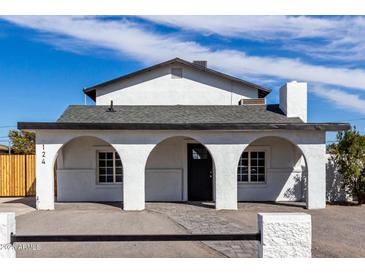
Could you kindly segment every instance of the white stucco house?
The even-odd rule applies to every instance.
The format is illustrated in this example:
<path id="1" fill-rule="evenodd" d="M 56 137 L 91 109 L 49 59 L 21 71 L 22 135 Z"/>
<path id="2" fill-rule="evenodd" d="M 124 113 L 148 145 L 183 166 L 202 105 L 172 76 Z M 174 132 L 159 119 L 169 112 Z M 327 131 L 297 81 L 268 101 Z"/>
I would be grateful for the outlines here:
<path id="1" fill-rule="evenodd" d="M 326 198 L 326 158 L 325 132 L 349 129 L 349 123 L 307 123 L 307 83 L 289 82 L 280 89 L 280 104 L 267 105 L 264 98 L 270 93 L 269 89 L 208 68 L 205 61 L 190 62 L 176 58 L 85 89 L 84 93 L 95 101 L 95 105 L 70 105 L 56 122 L 19 122 L 17 128 L 36 132 L 36 174 L 37 178 L 36 195 L 38 209 L 54 210 L 54 176 L 57 172 L 57 201 L 121 201 L 125 210 L 144 210 L 146 201 L 214 201 L 216 209 L 237 209 L 237 201 L 306 201 L 307 209 L 325 208 Z"/>

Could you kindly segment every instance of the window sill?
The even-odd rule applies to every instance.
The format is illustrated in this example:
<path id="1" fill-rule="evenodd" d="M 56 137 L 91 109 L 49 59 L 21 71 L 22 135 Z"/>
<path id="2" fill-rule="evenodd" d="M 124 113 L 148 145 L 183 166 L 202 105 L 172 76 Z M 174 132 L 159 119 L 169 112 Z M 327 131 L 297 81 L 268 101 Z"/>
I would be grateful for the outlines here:
<path id="1" fill-rule="evenodd" d="M 116 186 L 120 186 L 124 184 L 122 183 L 96 183 L 96 187 L 107 187 Z"/>
<path id="2" fill-rule="evenodd" d="M 238 186 L 266 186 L 268 185 L 267 182 L 257 182 L 253 183 L 249 182 L 238 182 Z"/>

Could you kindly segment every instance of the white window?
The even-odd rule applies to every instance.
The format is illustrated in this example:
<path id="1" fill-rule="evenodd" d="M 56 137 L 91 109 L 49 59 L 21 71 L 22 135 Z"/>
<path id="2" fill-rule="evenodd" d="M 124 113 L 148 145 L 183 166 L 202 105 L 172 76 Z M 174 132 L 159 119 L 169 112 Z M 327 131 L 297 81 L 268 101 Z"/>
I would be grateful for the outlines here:
<path id="1" fill-rule="evenodd" d="M 239 161 L 238 168 L 237 179 L 239 183 L 265 183 L 266 179 L 266 170 L 265 151 L 249 151 L 247 152 L 243 152 Z"/>
<path id="2" fill-rule="evenodd" d="M 171 68 L 171 78 L 174 79 L 181 79 L 183 76 L 183 69 L 181 68 Z"/>
<path id="3" fill-rule="evenodd" d="M 123 182 L 123 169 L 121 160 L 117 152 L 105 151 L 100 151 L 97 153 L 98 171 L 98 183 L 101 184 L 119 184 Z"/>

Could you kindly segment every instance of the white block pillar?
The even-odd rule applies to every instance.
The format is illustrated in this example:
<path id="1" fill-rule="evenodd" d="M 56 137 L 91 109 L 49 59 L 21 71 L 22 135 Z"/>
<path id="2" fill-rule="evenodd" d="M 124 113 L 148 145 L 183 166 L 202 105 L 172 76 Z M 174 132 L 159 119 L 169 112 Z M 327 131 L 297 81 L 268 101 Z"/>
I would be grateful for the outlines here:
<path id="1" fill-rule="evenodd" d="M 222 145 L 206 145 L 210 152 L 212 156 L 214 162 L 215 172 L 215 206 L 217 210 L 229 209 L 230 210 L 236 210 L 238 198 L 237 197 L 237 170 L 239 155 L 237 155 L 241 152 L 242 146 L 238 148 L 234 146 L 224 144 Z"/>
<path id="2" fill-rule="evenodd" d="M 145 207 L 145 168 L 146 162 L 150 152 L 154 146 L 150 144 L 127 144 L 123 145 L 114 145 L 120 156 L 122 160 L 123 170 L 123 210 L 143 210 Z"/>
<path id="3" fill-rule="evenodd" d="M 62 146 L 62 144 L 49 144 L 37 143 L 36 146 L 36 205 L 37 209 L 42 210 L 54 210 L 54 164 L 56 159 L 57 153 Z"/>
<path id="4" fill-rule="evenodd" d="M 312 144 L 310 145 L 302 145 L 300 146 L 305 155 L 306 159 L 307 169 L 307 180 L 306 207 L 309 209 L 322 209 L 326 207 L 326 157 L 325 153 L 326 149 L 325 144 Z"/>
<path id="5" fill-rule="evenodd" d="M 261 240 L 259 248 L 259 258 L 293 258 L 298 257 L 307 258 L 311 258 L 311 244 L 312 240 L 311 231 L 311 217 L 309 214 L 301 213 L 258 213 L 258 227 L 261 234 Z"/>
<path id="6" fill-rule="evenodd" d="M 0 213 L 0 258 L 14 258 L 16 257 L 16 253 L 14 248 L 11 244 L 11 233 L 15 234 L 16 229 L 15 220 L 15 213 L 11 212 L 3 212 L 5 213 Z"/>
<path id="7" fill-rule="evenodd" d="M 306 205 L 307 209 L 322 209 L 326 207 L 326 176 L 325 163 L 318 163 L 314 166 L 309 164 L 310 168 L 308 172 L 307 198 Z"/>

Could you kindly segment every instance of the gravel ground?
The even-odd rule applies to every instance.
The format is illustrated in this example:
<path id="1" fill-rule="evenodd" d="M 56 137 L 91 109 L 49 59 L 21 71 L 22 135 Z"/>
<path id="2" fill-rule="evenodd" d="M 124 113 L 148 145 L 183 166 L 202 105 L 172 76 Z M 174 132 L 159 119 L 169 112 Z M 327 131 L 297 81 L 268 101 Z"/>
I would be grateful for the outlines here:
<path id="1" fill-rule="evenodd" d="M 33 199 L 0 199 L 0 212 L 9 211 L 17 212 L 17 234 L 99 234 L 148 233 L 152 234 L 163 233 L 222 233 L 253 232 L 257 231 L 256 216 L 258 212 L 304 212 L 312 215 L 313 239 L 312 249 L 313 257 L 365 257 L 365 206 L 351 206 L 327 205 L 327 209 L 315 210 L 305 210 L 302 203 L 240 203 L 238 211 L 215 211 L 212 204 L 154 203 L 148 203 L 146 211 L 138 212 L 130 212 L 122 211 L 119 204 L 83 203 L 56 203 L 56 211 L 35 211 Z M 19 244 L 18 257 L 255 257 L 257 250 L 257 242 L 156 242 L 150 243 L 130 242 L 125 243 L 44 243 L 32 246 L 21 250 L 23 245 Z"/>
<path id="2" fill-rule="evenodd" d="M 310 214 L 312 217 L 312 253 L 313 257 L 365 257 L 365 206 L 353 206 L 327 205 L 326 209 L 314 210 L 307 210 L 295 204 L 282 205 L 278 204 L 246 203 L 240 203 L 238 213 L 226 212 L 222 213 L 226 219 L 243 227 L 251 228 L 256 225 L 256 214 L 259 212 L 302 212 Z"/>

